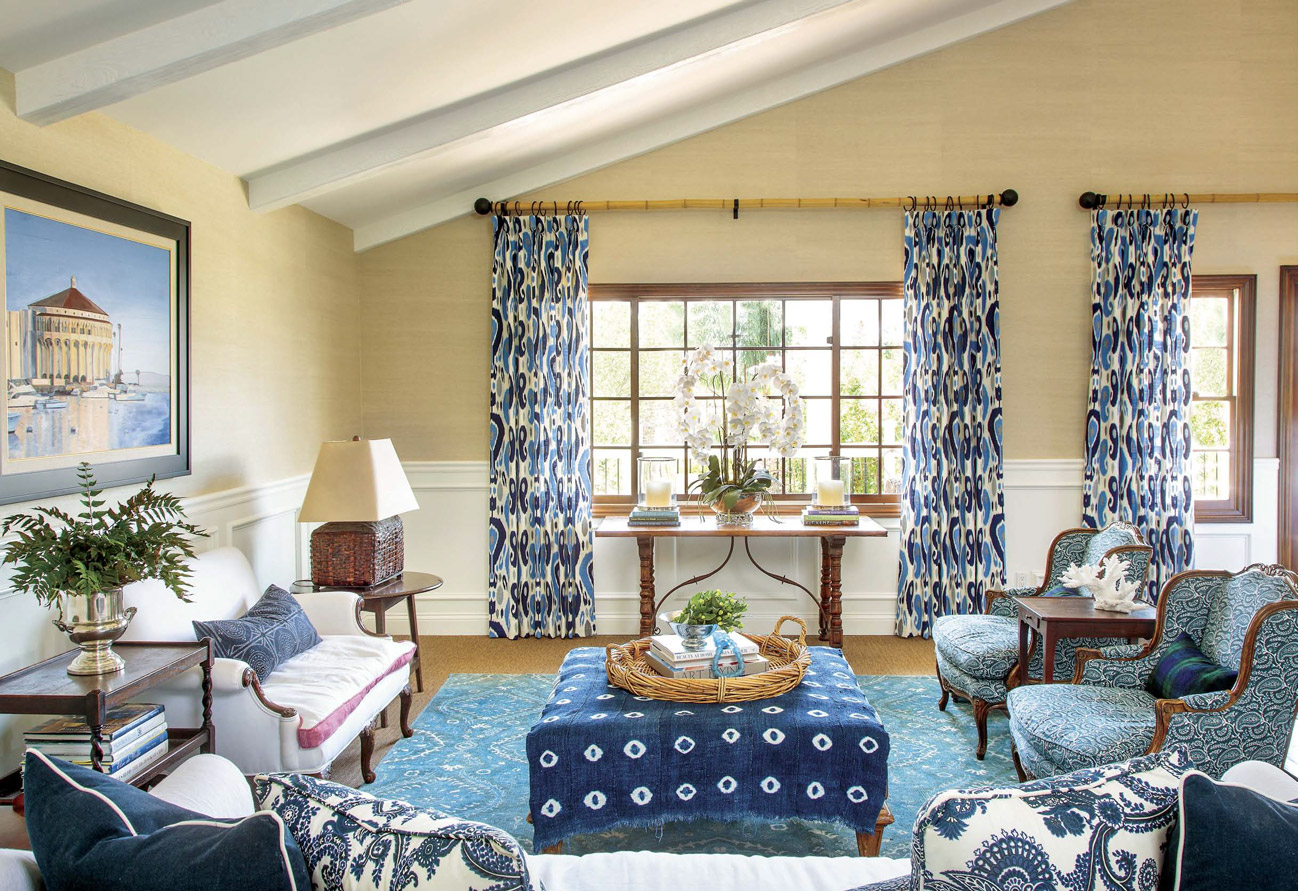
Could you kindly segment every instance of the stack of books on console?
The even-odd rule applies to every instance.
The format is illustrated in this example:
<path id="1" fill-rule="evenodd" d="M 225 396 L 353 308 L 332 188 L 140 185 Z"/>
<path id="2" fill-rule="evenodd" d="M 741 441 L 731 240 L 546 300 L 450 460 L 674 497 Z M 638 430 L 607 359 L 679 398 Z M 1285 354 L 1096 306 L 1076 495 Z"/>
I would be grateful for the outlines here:
<path id="1" fill-rule="evenodd" d="M 851 505 L 825 506 L 813 504 L 804 508 L 802 514 L 802 521 L 804 525 L 813 526 L 857 526 L 859 522 L 859 512 L 857 507 Z"/>
<path id="2" fill-rule="evenodd" d="M 658 635 L 651 638 L 651 645 L 645 654 L 646 662 L 659 674 L 666 677 L 685 679 L 714 679 L 712 664 L 716 646 L 710 639 L 702 650 L 687 650 L 678 635 Z M 770 668 L 769 661 L 759 653 L 759 645 L 738 633 L 732 631 L 730 635 L 744 661 L 744 676 L 765 672 Z M 718 662 L 724 672 L 734 671 L 737 661 L 735 654 L 727 648 Z"/>
<path id="3" fill-rule="evenodd" d="M 162 704 L 127 704 L 109 711 L 103 729 L 103 757 L 100 765 L 103 772 L 128 782 L 166 754 L 169 746 L 166 720 Z M 23 734 L 26 747 L 83 766 L 92 766 L 90 729 L 84 719 L 70 716 L 62 716 L 43 722 Z"/>
<path id="4" fill-rule="evenodd" d="M 680 525 L 680 515 L 678 507 L 649 507 L 638 505 L 629 513 L 628 525 L 646 527 L 663 526 L 668 527 Z"/>

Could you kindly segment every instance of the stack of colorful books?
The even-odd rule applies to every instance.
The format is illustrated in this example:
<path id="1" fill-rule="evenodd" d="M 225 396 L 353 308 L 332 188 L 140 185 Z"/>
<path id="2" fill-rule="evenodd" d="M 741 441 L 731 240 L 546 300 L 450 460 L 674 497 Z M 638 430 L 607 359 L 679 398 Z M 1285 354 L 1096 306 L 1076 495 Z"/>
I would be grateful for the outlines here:
<path id="1" fill-rule="evenodd" d="M 859 512 L 857 507 L 850 505 L 826 506 L 813 504 L 804 508 L 802 514 L 802 521 L 804 525 L 813 526 L 857 526 L 859 522 Z"/>
<path id="2" fill-rule="evenodd" d="M 638 504 L 631 512 L 628 519 L 628 526 L 663 526 L 668 527 L 680 525 L 680 515 L 678 507 L 648 507 Z"/>
<path id="3" fill-rule="evenodd" d="M 110 711 L 103 727 L 103 755 L 101 766 L 102 771 L 128 783 L 168 752 L 167 726 L 163 706 L 158 704 L 132 703 Z M 92 765 L 90 729 L 84 719 L 70 716 L 61 716 L 36 725 L 24 734 L 25 745 L 44 754 L 84 766 Z"/>
<path id="4" fill-rule="evenodd" d="M 712 640 L 708 641 L 703 649 L 687 650 L 678 635 L 658 635 L 651 638 L 651 645 L 645 654 L 646 663 L 659 674 L 666 677 L 685 679 L 711 679 L 715 677 L 712 667 L 716 646 Z M 732 631 L 730 635 L 744 661 L 744 676 L 762 673 L 770 668 L 769 661 L 759 653 L 759 645 L 738 633 Z M 734 671 L 738 661 L 732 649 L 725 649 L 718 666 L 725 672 Z"/>

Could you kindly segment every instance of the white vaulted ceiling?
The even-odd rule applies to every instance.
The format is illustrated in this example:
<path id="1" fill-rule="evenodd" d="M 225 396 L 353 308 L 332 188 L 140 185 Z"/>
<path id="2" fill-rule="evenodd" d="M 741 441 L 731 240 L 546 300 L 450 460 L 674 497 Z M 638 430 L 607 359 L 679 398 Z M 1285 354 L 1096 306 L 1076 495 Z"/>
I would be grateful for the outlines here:
<path id="1" fill-rule="evenodd" d="M 507 198 L 628 158 L 1052 8 L 1069 0 L 665 0 L 596 4 L 583 0 L 182 0 L 0 0 L 0 66 L 15 72 L 19 116 L 43 125 L 96 109 L 246 179 L 254 210 L 301 204 L 354 229 L 357 249 L 368 248 L 470 212 L 474 197 Z"/>

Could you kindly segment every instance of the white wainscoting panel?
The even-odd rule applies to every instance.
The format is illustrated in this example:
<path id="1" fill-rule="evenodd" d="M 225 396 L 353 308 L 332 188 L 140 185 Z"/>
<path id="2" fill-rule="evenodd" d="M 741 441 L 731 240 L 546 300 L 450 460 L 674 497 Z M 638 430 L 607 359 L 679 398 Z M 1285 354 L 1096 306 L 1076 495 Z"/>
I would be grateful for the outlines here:
<path id="1" fill-rule="evenodd" d="M 407 567 L 443 576 L 443 588 L 418 598 L 420 629 L 423 634 L 486 634 L 487 462 L 405 462 L 405 468 L 422 509 L 405 515 Z M 1026 460 L 1005 462 L 1008 584 L 1041 580 L 1048 546 L 1059 531 L 1079 525 L 1082 503 L 1083 464 L 1081 460 Z M 888 538 L 850 540 L 845 549 L 843 567 L 843 622 L 848 634 L 892 634 L 897 573 L 898 521 L 885 520 Z M 1270 562 L 1276 558 L 1276 459 L 1255 460 L 1255 523 L 1196 526 L 1199 567 L 1239 568 L 1249 562 Z M 633 635 L 637 631 L 639 566 L 635 543 L 629 539 L 599 539 L 596 544 L 595 568 L 597 628 L 602 633 Z M 749 563 L 739 540 L 730 564 L 723 572 L 674 596 L 671 606 L 692 589 L 713 586 L 745 592 L 750 601 L 750 627 L 765 630 L 782 614 L 798 615 L 815 628 L 817 608 L 802 591 L 767 578 Z M 656 582 L 660 593 L 714 568 L 726 553 L 726 541 L 664 540 L 656 546 Z M 756 558 L 768 569 L 794 578 L 815 591 L 820 566 L 815 541 L 761 539 L 751 542 Z M 399 634 L 405 630 L 405 619 L 394 609 L 389 627 Z"/>

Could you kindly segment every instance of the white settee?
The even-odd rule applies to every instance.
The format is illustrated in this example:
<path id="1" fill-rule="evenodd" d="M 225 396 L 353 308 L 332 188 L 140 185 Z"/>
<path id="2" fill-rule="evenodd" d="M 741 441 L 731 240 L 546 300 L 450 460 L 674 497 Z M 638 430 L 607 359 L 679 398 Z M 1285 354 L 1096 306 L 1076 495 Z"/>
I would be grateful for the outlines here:
<path id="1" fill-rule="evenodd" d="M 368 632 L 361 623 L 358 596 L 348 592 L 314 592 L 297 597 L 323 642 L 281 664 L 261 684 L 248 664 L 235 659 L 215 658 L 212 675 L 216 752 L 233 762 L 245 774 L 282 771 L 324 775 L 332 761 L 359 735 L 361 739 L 362 776 L 366 782 L 372 782 L 373 729 L 379 715 L 396 697 L 401 699 L 400 721 L 403 733 L 409 737 L 410 667 L 415 645 Z M 130 585 L 124 591 L 126 604 L 139 609 L 123 639 L 141 641 L 195 641 L 193 620 L 238 619 L 262 594 L 247 559 L 235 548 L 220 548 L 199 555 L 192 563 L 191 601 L 181 601 L 154 579 Z M 198 667 L 166 684 L 150 688 L 142 699 L 163 704 L 171 727 L 197 727 L 201 722 L 201 674 Z"/>

